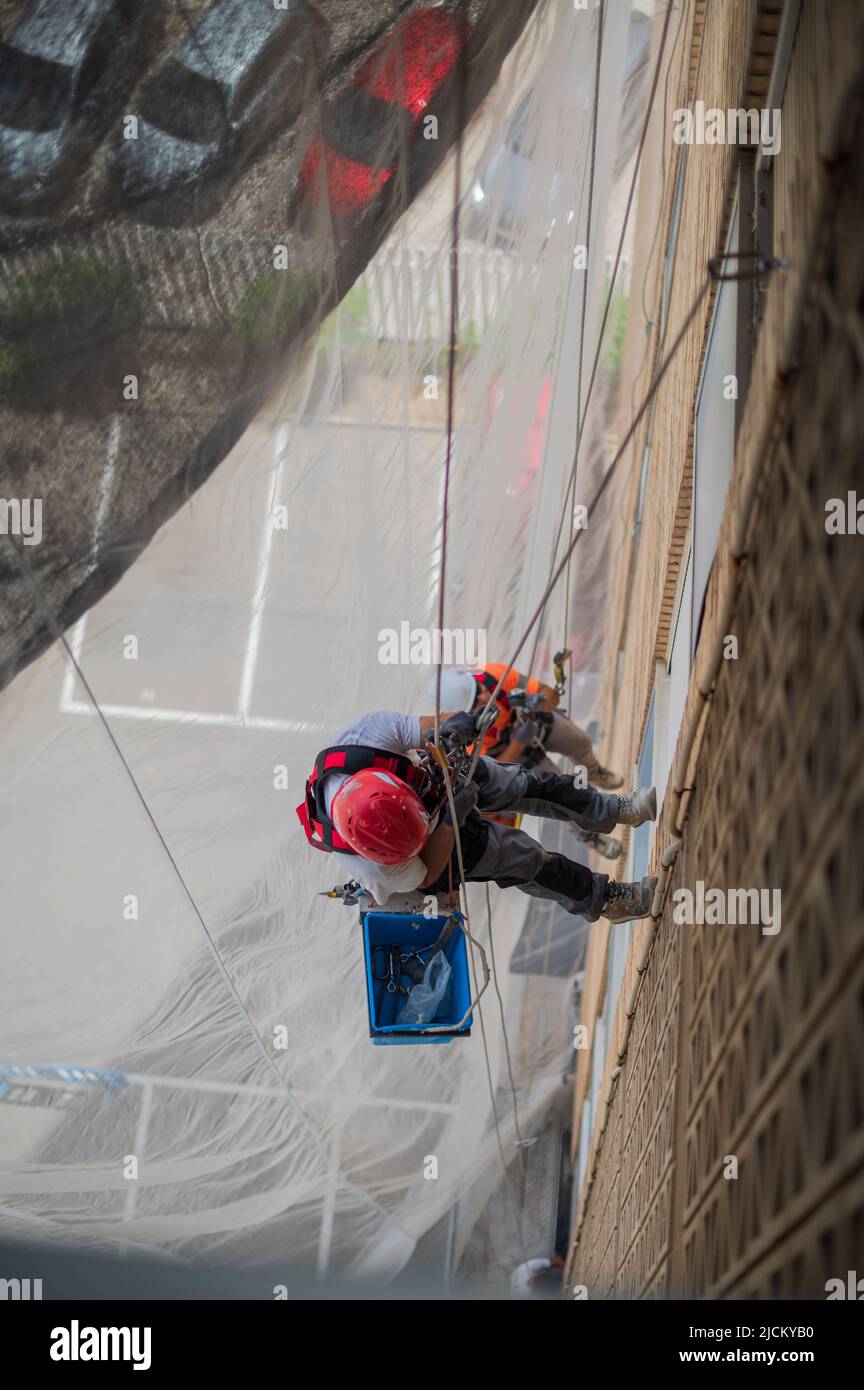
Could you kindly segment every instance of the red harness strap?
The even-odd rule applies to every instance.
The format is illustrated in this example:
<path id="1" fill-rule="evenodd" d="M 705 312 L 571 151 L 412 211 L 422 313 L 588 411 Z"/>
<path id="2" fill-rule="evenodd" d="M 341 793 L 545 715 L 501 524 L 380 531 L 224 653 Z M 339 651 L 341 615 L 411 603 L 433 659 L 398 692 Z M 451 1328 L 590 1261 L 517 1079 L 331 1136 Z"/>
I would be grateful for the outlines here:
<path id="1" fill-rule="evenodd" d="M 324 792 L 324 784 L 328 775 L 338 773 L 350 775 L 369 768 L 376 768 L 390 772 L 415 790 L 428 810 L 436 809 L 439 799 L 431 780 L 425 770 L 416 766 L 408 757 L 361 745 L 326 747 L 316 758 L 312 773 L 306 783 L 304 802 L 295 809 L 310 845 L 326 852 L 357 854 L 342 838 L 327 813 Z"/>

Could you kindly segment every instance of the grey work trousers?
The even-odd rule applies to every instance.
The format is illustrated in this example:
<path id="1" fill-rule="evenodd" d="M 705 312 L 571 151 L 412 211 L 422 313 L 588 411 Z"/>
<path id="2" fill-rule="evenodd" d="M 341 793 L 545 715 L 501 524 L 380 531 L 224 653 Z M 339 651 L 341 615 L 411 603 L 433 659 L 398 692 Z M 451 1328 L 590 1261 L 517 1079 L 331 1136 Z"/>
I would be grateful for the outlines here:
<path id="1" fill-rule="evenodd" d="M 609 876 L 591 872 L 587 867 L 548 851 L 540 844 L 522 831 L 487 820 L 484 827 L 485 846 L 471 869 L 466 862 L 466 878 L 470 881 L 494 881 L 501 887 L 515 886 L 528 895 L 555 901 L 569 912 L 594 922 L 601 915 Z"/>
<path id="2" fill-rule="evenodd" d="M 478 795 L 477 809 L 482 812 L 518 812 L 539 817 L 568 821 L 586 831 L 608 833 L 617 825 L 621 799 L 617 793 L 603 792 L 590 785 L 583 789 L 574 787 L 570 807 L 529 796 L 531 772 L 546 771 L 562 776 L 559 769 L 550 763 L 544 768 L 527 770 L 519 763 L 499 763 L 489 758 L 479 759 L 477 775 Z"/>
<path id="3" fill-rule="evenodd" d="M 601 915 L 608 875 L 592 873 L 586 866 L 549 851 L 521 830 L 487 821 L 472 813 L 461 832 L 465 875 L 468 881 L 493 881 L 502 887 L 514 886 L 529 895 L 554 900 L 567 910 L 593 921 Z M 518 764 L 501 764 L 484 757 L 478 765 L 478 811 L 515 812 L 571 822 L 584 829 L 606 832 L 616 825 L 620 800 L 617 794 L 601 792 L 592 787 L 573 789 L 569 808 L 547 800 L 528 796 L 531 773 Z M 445 891 L 451 880 L 458 883 L 458 863 L 454 854 L 449 867 L 432 886 L 431 891 Z"/>

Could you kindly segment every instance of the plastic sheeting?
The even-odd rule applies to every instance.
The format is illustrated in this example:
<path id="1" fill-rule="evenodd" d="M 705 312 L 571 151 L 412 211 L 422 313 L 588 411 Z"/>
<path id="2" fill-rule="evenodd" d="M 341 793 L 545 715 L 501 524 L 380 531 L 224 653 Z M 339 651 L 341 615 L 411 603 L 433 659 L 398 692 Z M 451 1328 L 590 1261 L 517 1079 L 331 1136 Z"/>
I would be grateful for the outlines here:
<path id="1" fill-rule="evenodd" d="M 42 499 L 44 516 L 38 551 L 0 554 L 0 689 L 20 669 L 117 582 L 158 529 L 226 456 L 284 374 L 287 362 L 361 273 L 389 230 L 445 158 L 465 120 L 487 92 L 536 0 L 451 0 L 435 6 L 397 0 L 156 0 L 145 8 L 132 0 L 0 0 L 0 449 L 0 496 Z M 29 559 L 50 612 L 34 602 L 23 564 Z"/>
<path id="2" fill-rule="evenodd" d="M 330 861 L 307 846 L 293 813 L 316 750 L 346 721 L 372 708 L 424 711 L 428 671 L 412 663 L 381 664 L 381 631 L 435 627 L 445 429 L 450 233 L 454 178 L 452 154 L 421 197 L 400 184 L 406 211 L 367 268 L 279 381 L 224 463 L 164 527 L 120 582 L 66 634 L 86 685 L 56 642 L 0 696 L 0 845 L 4 927 L 0 1093 L 0 1212 L 5 1233 L 220 1260 L 306 1259 L 321 1272 L 394 1274 L 420 1239 L 459 1203 L 461 1242 L 501 1176 L 480 1031 L 446 1047 L 376 1049 L 369 1043 L 357 912 L 315 895 L 335 881 Z M 577 269 L 573 249 L 585 242 L 597 13 L 560 3 L 541 4 L 464 139 L 456 420 L 445 609 L 447 627 L 485 630 L 489 660 L 506 659 L 545 586 L 572 458 L 582 298 L 586 295 L 585 383 L 607 276 L 605 232 L 627 59 L 629 6 L 607 0 L 589 269 Z M 530 900 L 492 888 L 494 942 L 516 1070 L 522 1131 L 528 1134 L 558 1089 L 567 1040 L 566 980 L 531 1002 L 530 981 L 506 973 Z M 579 601 L 580 567 L 574 563 L 569 642 L 574 648 L 574 715 L 591 717 L 590 641 L 603 625 L 598 605 Z M 542 677 L 565 634 L 563 588 L 549 605 L 535 670 Z M 590 416 L 575 500 L 587 502 L 600 459 L 601 410 Z M 493 1077 L 505 1088 L 501 1022 L 490 990 L 484 1015 Z M 103 422 L 105 478 L 124 453 L 126 423 L 118 414 Z M 576 550 L 595 577 L 603 555 L 602 529 Z M 510 1095 L 499 1089 L 497 1110 L 508 1155 L 514 1138 Z M 335 256 L 331 216 L 321 199 L 318 255 Z M 483 888 L 468 893 L 476 933 L 487 940 Z"/>

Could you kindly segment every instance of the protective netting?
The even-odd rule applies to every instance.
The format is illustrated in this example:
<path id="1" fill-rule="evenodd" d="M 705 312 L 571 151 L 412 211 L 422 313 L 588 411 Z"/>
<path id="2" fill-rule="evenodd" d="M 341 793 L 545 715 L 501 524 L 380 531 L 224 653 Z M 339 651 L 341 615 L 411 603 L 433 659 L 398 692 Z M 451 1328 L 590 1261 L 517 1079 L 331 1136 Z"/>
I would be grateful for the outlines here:
<path id="1" fill-rule="evenodd" d="M 639 132 L 647 24 L 616 0 L 605 3 L 590 237 L 586 222 L 599 10 L 565 3 L 320 4 L 326 43 L 303 5 L 297 100 L 283 126 L 242 154 L 257 92 L 275 101 L 253 53 L 194 34 L 220 4 L 164 6 L 164 25 L 143 26 L 141 67 L 125 71 L 125 113 L 139 112 L 141 150 L 127 158 L 109 131 L 65 173 L 72 191 L 63 212 L 6 207 L 0 374 L 5 497 L 43 498 L 43 544 L 28 546 L 2 536 L 3 662 L 9 685 L 0 704 L 4 934 L 0 1100 L 3 1223 L 7 1232 L 230 1260 L 309 1259 L 322 1271 L 393 1273 L 458 1201 L 460 1243 L 501 1177 L 480 1033 L 445 1047 L 374 1048 L 369 1041 L 356 911 L 315 895 L 336 881 L 330 862 L 307 847 L 293 813 L 316 752 L 349 719 L 378 708 L 427 712 L 425 667 L 381 662 L 381 634 L 435 627 L 440 559 L 455 144 L 464 112 L 461 218 L 454 444 L 445 611 L 448 628 L 485 631 L 489 660 L 506 660 L 546 584 L 576 441 L 579 361 L 586 386 L 610 270 L 606 214 Z M 558 1090 L 567 1048 L 569 980 L 538 959 L 529 978 L 507 972 L 520 932 L 543 907 L 492 888 L 494 943 L 514 1059 L 521 1126 L 529 1134 Z M 548 605 L 533 670 L 547 680 L 556 648 L 573 648 L 573 717 L 591 719 L 604 622 L 605 527 L 601 513 L 574 555 L 567 625 L 563 584 Z M 583 440 L 574 502 L 587 502 L 602 465 L 603 391 L 615 368 L 612 331 Z M 515 1134 L 496 1002 L 486 1004 L 489 1057 L 508 1162 Z M 220 144 L 227 102 L 234 133 L 208 176 L 172 179 L 185 144 Z M 175 152 L 148 166 L 146 123 L 161 122 Z M 27 15 L 51 5 L 2 5 L 6 45 Z M 469 890 L 475 933 L 486 941 L 484 890 Z M 133 6 L 91 6 L 131 25 Z"/>

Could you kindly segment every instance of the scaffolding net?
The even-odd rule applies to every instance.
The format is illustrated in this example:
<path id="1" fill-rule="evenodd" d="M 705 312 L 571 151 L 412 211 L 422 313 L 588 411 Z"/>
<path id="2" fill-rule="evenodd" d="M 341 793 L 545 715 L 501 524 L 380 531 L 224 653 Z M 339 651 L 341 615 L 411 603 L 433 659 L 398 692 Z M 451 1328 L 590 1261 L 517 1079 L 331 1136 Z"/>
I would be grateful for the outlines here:
<path id="1" fill-rule="evenodd" d="M 452 468 L 444 611 L 449 630 L 493 661 L 507 661 L 549 577 L 556 532 L 591 495 L 604 466 L 604 402 L 615 380 L 628 278 L 627 255 L 618 267 L 595 388 L 588 384 L 643 113 L 649 22 L 626 3 L 352 3 L 47 3 L 4 0 L 0 57 L 0 490 L 20 522 L 0 537 L 0 853 L 4 929 L 0 1055 L 0 1221 L 5 1234 L 222 1263 L 294 1258 L 346 1276 L 392 1276 L 458 1203 L 460 1248 L 502 1177 L 480 1035 L 437 1048 L 370 1045 L 357 911 L 316 895 L 338 879 L 327 856 L 311 851 L 293 814 L 316 754 L 350 720 L 376 708 L 429 714 L 428 666 L 439 598 L 453 260 L 458 267 Z M 492 887 L 492 927 L 524 1132 L 531 1133 L 559 1091 L 568 1056 L 569 963 L 554 968 L 542 948 L 507 970 L 541 905 Z M 607 514 L 600 508 L 521 663 L 548 682 L 556 649 L 572 650 L 571 713 L 583 725 L 594 717 L 604 631 Z M 508 1164 L 515 1137 L 497 1004 L 487 1003 L 488 1050 Z M 477 936 L 488 941 L 482 886 L 468 893 Z M 580 412 L 586 417 L 574 490 L 568 491 Z"/>

